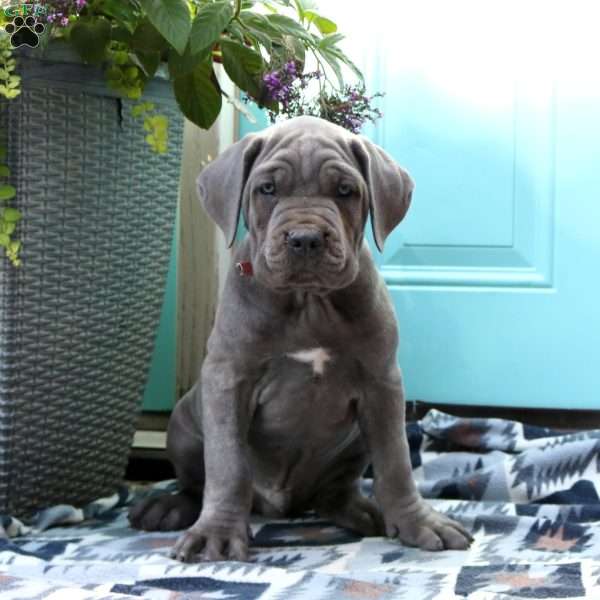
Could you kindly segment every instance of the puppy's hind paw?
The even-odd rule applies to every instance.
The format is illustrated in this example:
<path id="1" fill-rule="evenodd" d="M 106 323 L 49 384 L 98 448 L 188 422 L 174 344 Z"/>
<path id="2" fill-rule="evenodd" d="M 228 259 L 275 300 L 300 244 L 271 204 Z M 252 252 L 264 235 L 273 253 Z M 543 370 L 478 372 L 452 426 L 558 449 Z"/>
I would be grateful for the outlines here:
<path id="1" fill-rule="evenodd" d="M 330 519 L 338 526 L 355 532 L 364 537 L 383 536 L 385 527 L 383 517 L 379 508 L 373 501 L 359 494 L 355 494 L 347 501 L 334 509 L 324 510 L 318 510 L 319 514 L 324 517 Z"/>
<path id="2" fill-rule="evenodd" d="M 166 531 L 183 529 L 193 524 L 199 516 L 201 505 L 201 500 L 185 493 L 181 492 L 173 495 L 167 494 L 146 498 L 133 506 L 129 511 L 128 518 L 132 527 L 147 531 Z"/>

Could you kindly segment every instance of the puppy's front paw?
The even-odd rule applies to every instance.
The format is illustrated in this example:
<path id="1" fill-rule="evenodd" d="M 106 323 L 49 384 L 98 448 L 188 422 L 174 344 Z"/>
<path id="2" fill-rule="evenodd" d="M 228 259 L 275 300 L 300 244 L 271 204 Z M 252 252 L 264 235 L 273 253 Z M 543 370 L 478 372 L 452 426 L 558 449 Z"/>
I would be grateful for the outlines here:
<path id="1" fill-rule="evenodd" d="M 215 520 L 205 521 L 201 518 L 180 537 L 171 551 L 171 557 L 183 562 L 189 562 L 195 557 L 200 560 L 209 561 L 218 561 L 229 560 L 244 561 L 248 560 L 249 526 L 246 520 L 237 520 L 228 522 Z"/>
<path id="2" fill-rule="evenodd" d="M 396 510 L 392 510 L 390 514 L 385 514 L 386 534 L 390 537 L 397 538 L 406 545 L 418 547 L 425 550 L 436 551 L 447 549 L 467 549 L 475 538 L 459 523 L 436 511 L 423 501 L 419 500 L 410 506 Z"/>

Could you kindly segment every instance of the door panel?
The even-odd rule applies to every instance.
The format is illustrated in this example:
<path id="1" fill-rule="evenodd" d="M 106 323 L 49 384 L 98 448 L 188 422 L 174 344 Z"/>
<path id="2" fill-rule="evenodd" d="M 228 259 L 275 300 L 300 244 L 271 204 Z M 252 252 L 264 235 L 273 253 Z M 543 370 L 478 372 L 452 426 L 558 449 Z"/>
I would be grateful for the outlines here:
<path id="1" fill-rule="evenodd" d="M 533 88 L 524 84 L 507 86 L 513 96 L 497 111 L 478 111 L 472 106 L 457 107 L 451 99 L 447 111 L 443 104 L 444 97 L 433 83 L 421 80 L 412 85 L 413 94 L 404 111 L 387 110 L 379 130 L 379 143 L 408 167 L 416 182 L 415 201 L 406 222 L 391 235 L 379 264 L 389 283 L 424 285 L 450 285 L 551 287 L 551 260 L 554 201 L 554 92 L 551 87 Z M 396 90 L 397 78 L 392 84 L 382 85 L 385 90 Z M 427 101 L 435 97 L 435 108 Z"/>

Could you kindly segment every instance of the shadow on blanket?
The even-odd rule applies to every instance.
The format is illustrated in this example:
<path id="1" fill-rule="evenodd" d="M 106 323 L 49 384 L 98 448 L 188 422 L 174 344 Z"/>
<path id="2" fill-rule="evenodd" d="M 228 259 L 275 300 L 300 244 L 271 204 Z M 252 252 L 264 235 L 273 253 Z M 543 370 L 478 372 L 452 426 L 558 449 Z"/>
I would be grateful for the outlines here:
<path id="1" fill-rule="evenodd" d="M 101 499 L 81 509 L 61 505 L 42 511 L 27 525 L 6 516 L 1 521 L 9 538 L 0 540 L 0 596 L 3 600 L 34 598 L 81 599 L 151 598 L 155 599 L 212 598 L 243 599 L 274 598 L 345 599 L 453 599 L 496 600 L 522 598 L 600 598 L 600 529 L 594 522 L 600 518 L 600 453 L 600 430 L 566 434 L 501 419 L 461 419 L 432 410 L 417 424 L 407 425 L 416 479 L 424 496 L 432 499 L 432 504 L 465 524 L 476 536 L 470 551 L 423 552 L 383 538 L 361 538 L 308 515 L 302 520 L 280 521 L 253 518 L 252 563 L 203 563 L 182 565 L 167 558 L 178 533 L 142 533 L 128 528 L 125 507 L 140 495 L 176 488 L 173 480 L 139 490 L 124 488 L 110 498 Z M 370 480 L 364 480 L 365 489 L 370 492 Z"/>

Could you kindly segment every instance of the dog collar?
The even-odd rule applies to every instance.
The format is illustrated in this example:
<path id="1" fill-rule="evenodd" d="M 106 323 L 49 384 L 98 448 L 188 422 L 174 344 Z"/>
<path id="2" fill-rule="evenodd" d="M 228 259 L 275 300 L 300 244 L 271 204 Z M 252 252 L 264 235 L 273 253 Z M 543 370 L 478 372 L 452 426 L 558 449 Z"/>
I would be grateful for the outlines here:
<path id="1" fill-rule="evenodd" d="M 252 276 L 253 272 L 252 263 L 248 261 L 244 261 L 236 263 L 236 268 L 240 276 Z"/>

